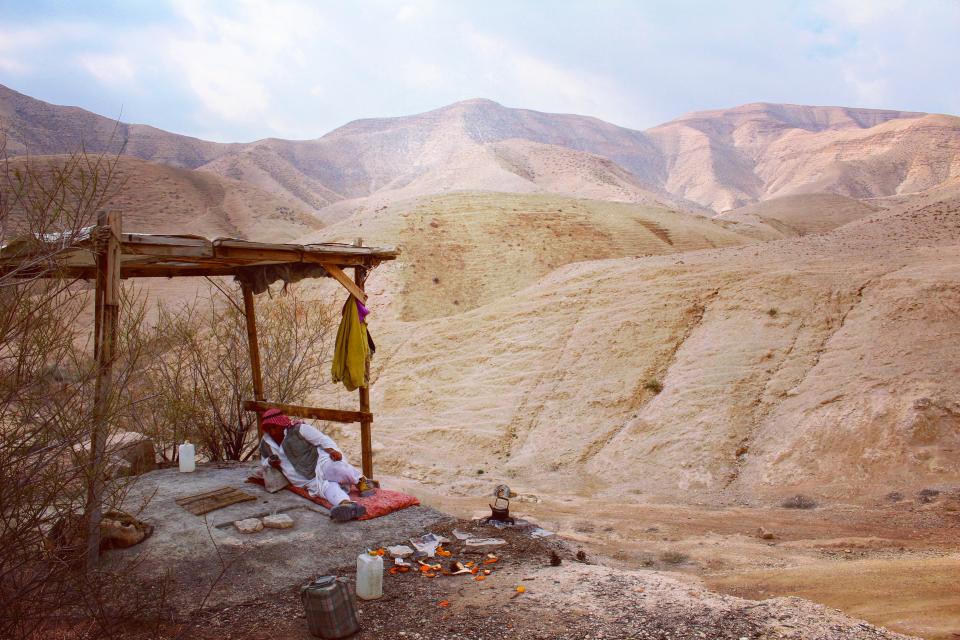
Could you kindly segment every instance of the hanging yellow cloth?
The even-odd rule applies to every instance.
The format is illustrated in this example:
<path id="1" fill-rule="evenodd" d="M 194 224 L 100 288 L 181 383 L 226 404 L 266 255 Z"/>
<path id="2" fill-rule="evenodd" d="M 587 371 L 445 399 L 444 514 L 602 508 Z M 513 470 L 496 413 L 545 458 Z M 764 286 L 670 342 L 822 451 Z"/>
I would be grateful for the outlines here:
<path id="1" fill-rule="evenodd" d="M 343 382 L 348 391 L 352 391 L 360 387 L 366 387 L 366 365 L 369 352 L 367 328 L 360 320 L 355 298 L 351 295 L 344 306 L 342 318 L 337 334 L 331 372 L 334 383 Z"/>

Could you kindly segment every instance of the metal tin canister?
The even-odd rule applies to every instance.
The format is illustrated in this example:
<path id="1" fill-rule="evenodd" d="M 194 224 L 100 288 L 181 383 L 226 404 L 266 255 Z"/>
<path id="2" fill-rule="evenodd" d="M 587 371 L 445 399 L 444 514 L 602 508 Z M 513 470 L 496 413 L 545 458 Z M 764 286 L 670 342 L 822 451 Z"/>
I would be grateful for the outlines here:
<path id="1" fill-rule="evenodd" d="M 353 594 L 348 581 L 334 576 L 321 576 L 301 588 L 301 599 L 305 609 L 309 630 L 312 635 L 329 640 L 347 637 L 357 632 L 360 628 L 355 606 Z"/>

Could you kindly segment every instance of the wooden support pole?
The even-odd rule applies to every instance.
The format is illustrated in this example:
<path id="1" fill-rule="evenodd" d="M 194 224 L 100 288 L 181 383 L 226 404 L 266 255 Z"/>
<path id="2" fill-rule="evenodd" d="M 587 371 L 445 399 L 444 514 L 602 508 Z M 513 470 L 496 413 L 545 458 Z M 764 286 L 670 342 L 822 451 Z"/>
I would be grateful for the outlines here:
<path id="1" fill-rule="evenodd" d="M 264 401 L 264 396 L 257 328 L 253 293 L 248 285 L 243 284 L 242 289 L 250 359 L 254 396 L 256 401 Z M 257 412 L 257 420 L 258 438 L 262 437 L 262 414 Z"/>
<path id="2" fill-rule="evenodd" d="M 87 480 L 87 492 L 84 516 L 86 527 L 86 565 L 89 570 L 97 564 L 99 557 L 100 535 L 100 521 L 102 517 L 102 498 L 104 487 L 104 472 L 112 387 L 112 369 L 119 311 L 120 267 L 120 238 L 122 231 L 121 215 L 117 212 L 99 212 L 98 217 L 98 230 L 97 273 L 95 299 L 95 355 L 97 363 L 94 394 L 93 421 L 90 442 L 90 464 Z"/>
<path id="3" fill-rule="evenodd" d="M 359 395 L 360 413 L 371 415 L 369 419 L 361 420 L 361 451 L 362 473 L 368 479 L 373 480 L 372 424 L 372 418 L 370 407 L 370 359 L 369 354 L 365 363 L 365 386 L 359 388 Z M 359 290 L 364 291 L 367 269 L 358 265 L 354 270 L 354 280 Z M 362 239 L 357 238 L 354 246 L 362 246 Z"/>

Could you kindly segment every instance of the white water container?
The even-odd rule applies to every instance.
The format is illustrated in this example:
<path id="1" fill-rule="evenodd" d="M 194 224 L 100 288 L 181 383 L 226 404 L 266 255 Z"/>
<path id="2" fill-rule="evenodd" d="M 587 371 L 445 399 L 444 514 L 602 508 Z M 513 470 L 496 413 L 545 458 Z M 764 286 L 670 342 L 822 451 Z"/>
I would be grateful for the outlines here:
<path id="1" fill-rule="evenodd" d="M 195 446 L 187 441 L 180 445 L 179 446 L 178 450 L 179 464 L 179 468 L 180 472 L 193 472 L 195 469 Z"/>
<path id="2" fill-rule="evenodd" d="M 383 595 L 382 587 L 384 566 L 382 557 L 370 554 L 365 552 L 359 555 L 357 559 L 356 590 L 356 595 L 363 600 L 371 600 L 379 598 Z"/>

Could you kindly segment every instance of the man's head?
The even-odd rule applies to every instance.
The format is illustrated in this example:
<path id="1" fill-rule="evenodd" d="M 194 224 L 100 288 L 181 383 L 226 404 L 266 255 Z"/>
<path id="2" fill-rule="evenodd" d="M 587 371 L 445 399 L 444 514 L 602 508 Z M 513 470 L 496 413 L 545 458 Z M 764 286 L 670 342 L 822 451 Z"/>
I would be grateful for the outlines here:
<path id="1" fill-rule="evenodd" d="M 282 442 L 285 430 L 292 425 L 291 420 L 278 409 L 272 408 L 264 412 L 262 418 L 262 423 L 264 431 L 278 444 Z"/>

